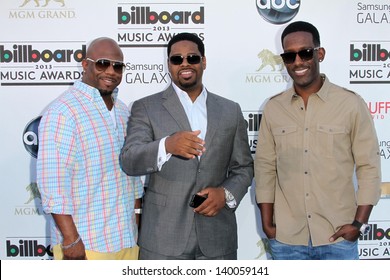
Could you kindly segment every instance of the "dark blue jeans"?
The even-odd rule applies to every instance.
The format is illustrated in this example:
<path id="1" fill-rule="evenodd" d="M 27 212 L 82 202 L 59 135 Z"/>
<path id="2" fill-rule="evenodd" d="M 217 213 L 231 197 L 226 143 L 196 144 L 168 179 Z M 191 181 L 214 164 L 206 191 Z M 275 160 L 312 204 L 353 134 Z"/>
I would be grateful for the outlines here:
<path id="1" fill-rule="evenodd" d="M 313 247 L 310 240 L 308 246 L 294 245 L 285 244 L 278 241 L 272 238 L 269 242 L 270 242 L 271 254 L 274 260 L 359 260 L 358 249 L 358 241 L 353 242 L 345 240 L 335 243 L 327 245 Z"/>

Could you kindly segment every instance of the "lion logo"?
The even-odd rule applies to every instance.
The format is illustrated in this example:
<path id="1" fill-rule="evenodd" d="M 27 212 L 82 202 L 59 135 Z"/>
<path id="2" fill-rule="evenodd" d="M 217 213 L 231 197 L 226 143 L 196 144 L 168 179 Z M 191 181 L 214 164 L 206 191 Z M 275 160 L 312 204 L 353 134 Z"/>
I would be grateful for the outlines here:
<path id="1" fill-rule="evenodd" d="M 45 0 L 45 1 L 44 5 L 40 6 L 39 0 L 32 0 L 35 2 L 35 6 L 38 7 L 45 7 L 49 4 L 50 0 Z M 53 1 L 61 3 L 61 7 L 64 7 L 65 5 L 65 0 L 53 0 Z M 30 0 L 24 0 L 23 4 L 20 6 L 18 7 L 23 7 L 28 4 L 28 3 L 32 1 Z"/>
<path id="2" fill-rule="evenodd" d="M 41 199 L 41 196 L 38 187 L 36 182 L 30 184 L 26 187 L 26 191 L 29 192 L 30 196 L 27 202 L 24 203 L 27 204 L 34 200 L 35 198 Z"/>
<path id="3" fill-rule="evenodd" d="M 258 259 L 259 259 L 266 254 L 270 254 L 271 251 L 268 239 L 264 238 L 261 238 L 257 243 L 257 247 L 259 247 L 260 251 L 259 255 L 255 258 Z"/>
<path id="4" fill-rule="evenodd" d="M 264 49 L 258 54 L 258 58 L 261 59 L 262 63 L 260 67 L 256 70 L 259 71 L 260 71 L 267 66 L 271 66 L 272 67 L 272 71 L 275 71 L 275 66 L 280 66 L 280 67 L 278 71 L 282 71 L 284 68 L 284 64 L 282 59 L 280 55 L 276 55 L 269 50 L 268 49 Z"/>

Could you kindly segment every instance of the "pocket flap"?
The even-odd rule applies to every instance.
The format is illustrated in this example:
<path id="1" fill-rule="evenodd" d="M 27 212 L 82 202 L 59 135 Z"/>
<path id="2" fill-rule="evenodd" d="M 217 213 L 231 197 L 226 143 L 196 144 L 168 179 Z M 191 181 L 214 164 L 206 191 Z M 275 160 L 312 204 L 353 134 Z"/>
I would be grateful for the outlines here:
<path id="1" fill-rule="evenodd" d="M 286 127 L 282 127 L 274 128 L 273 130 L 273 134 L 277 136 L 280 136 L 289 134 L 297 131 L 297 126 L 290 126 Z"/>
<path id="2" fill-rule="evenodd" d="M 343 126 L 326 125 L 322 124 L 318 124 L 317 127 L 317 131 L 319 131 L 328 134 L 336 134 L 345 133 L 346 131 L 345 127 Z"/>

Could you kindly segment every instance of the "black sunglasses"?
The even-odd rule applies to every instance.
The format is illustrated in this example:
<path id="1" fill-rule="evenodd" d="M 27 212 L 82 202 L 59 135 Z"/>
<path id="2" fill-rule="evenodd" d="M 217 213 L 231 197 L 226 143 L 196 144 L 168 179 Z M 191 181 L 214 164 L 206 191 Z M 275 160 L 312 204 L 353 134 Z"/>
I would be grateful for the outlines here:
<path id="1" fill-rule="evenodd" d="M 317 47 L 315 48 L 310 48 L 306 49 L 296 52 L 287 52 L 280 54 L 284 62 L 284 63 L 289 64 L 293 63 L 295 61 L 297 53 L 299 55 L 300 59 L 304 61 L 308 61 L 312 59 L 313 57 L 314 51 L 318 50 L 321 47 Z"/>
<path id="2" fill-rule="evenodd" d="M 185 58 L 189 64 L 197 64 L 201 62 L 202 58 L 201 56 L 197 55 L 189 55 L 186 57 L 185 57 L 178 55 L 174 55 L 169 58 L 170 62 L 174 65 L 181 65 L 183 62 Z"/>
<path id="3" fill-rule="evenodd" d="M 95 60 L 94 60 L 90 58 L 86 58 L 86 60 L 93 62 L 95 65 L 96 70 L 101 72 L 105 71 L 112 65 L 113 68 L 116 73 L 121 74 L 122 74 L 125 67 L 125 64 L 122 62 L 118 61 L 114 61 L 107 59 L 103 58 Z"/>

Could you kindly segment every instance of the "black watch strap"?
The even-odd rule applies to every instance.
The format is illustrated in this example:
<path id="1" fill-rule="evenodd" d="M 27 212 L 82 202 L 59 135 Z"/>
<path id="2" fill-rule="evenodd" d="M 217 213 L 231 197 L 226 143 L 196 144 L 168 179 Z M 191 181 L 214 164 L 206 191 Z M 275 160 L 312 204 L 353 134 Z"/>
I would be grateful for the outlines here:
<path id="1" fill-rule="evenodd" d="M 354 225 L 359 231 L 362 226 L 364 224 L 356 220 L 355 219 L 352 223 L 353 227 Z"/>

